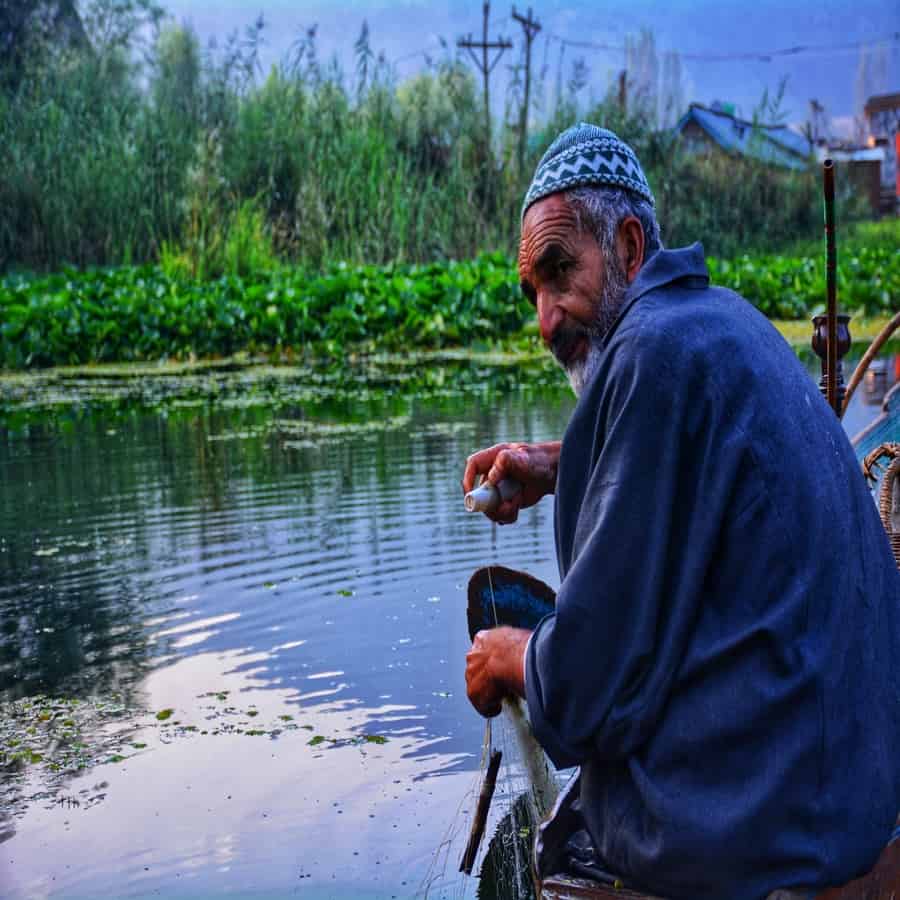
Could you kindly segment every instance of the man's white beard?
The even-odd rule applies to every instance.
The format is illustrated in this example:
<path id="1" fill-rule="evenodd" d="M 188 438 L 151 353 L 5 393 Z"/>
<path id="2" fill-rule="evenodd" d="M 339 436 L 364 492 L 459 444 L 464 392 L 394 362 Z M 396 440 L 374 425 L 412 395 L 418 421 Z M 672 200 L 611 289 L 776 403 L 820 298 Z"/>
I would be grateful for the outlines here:
<path id="1" fill-rule="evenodd" d="M 602 336 L 596 336 L 592 334 L 587 352 L 584 356 L 565 367 L 565 373 L 576 396 L 580 396 L 584 388 L 594 376 L 599 366 L 602 353 Z"/>
<path id="2" fill-rule="evenodd" d="M 615 322 L 622 308 L 628 285 L 627 279 L 617 256 L 613 253 L 608 257 L 606 266 L 607 276 L 602 293 L 598 300 L 595 321 L 590 327 L 584 327 L 580 329 L 588 339 L 588 349 L 582 357 L 562 366 L 576 396 L 580 396 L 586 385 L 590 383 L 599 368 L 603 350 L 603 341 Z"/>

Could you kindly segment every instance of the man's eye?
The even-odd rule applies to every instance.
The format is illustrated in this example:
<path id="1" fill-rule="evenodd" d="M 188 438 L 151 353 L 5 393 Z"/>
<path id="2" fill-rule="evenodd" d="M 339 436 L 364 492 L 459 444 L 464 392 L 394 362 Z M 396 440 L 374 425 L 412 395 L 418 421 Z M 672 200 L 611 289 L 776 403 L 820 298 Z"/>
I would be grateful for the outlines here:
<path id="1" fill-rule="evenodd" d="M 557 266 L 557 270 L 559 274 L 564 275 L 571 271 L 574 265 L 574 263 L 570 260 L 561 260 Z"/>

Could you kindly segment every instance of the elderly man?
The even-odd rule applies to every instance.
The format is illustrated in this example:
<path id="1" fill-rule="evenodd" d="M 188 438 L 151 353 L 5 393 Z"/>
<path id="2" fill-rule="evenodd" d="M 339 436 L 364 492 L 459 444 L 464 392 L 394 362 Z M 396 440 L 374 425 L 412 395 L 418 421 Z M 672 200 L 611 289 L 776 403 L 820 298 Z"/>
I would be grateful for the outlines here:
<path id="1" fill-rule="evenodd" d="M 848 440 L 808 375 L 773 327 L 748 303 L 730 291 L 710 286 L 701 245 L 662 250 L 650 188 L 633 150 L 609 131 L 582 123 L 561 134 L 543 156 L 524 201 L 519 259 L 522 290 L 535 306 L 542 337 L 566 372 L 579 399 L 561 443 L 497 445 L 469 457 L 462 486 L 512 477 L 525 487 L 492 515 L 500 523 L 514 522 L 520 510 L 555 492 L 555 534 L 561 582 L 555 611 L 532 632 L 508 627 L 479 632 L 466 659 L 469 700 L 486 716 L 497 715 L 504 695 L 525 696 L 535 735 L 557 767 L 580 766 L 580 778 L 566 800 L 584 839 L 575 855 L 588 869 L 657 895 L 688 900 L 756 900 L 781 889 L 810 890 L 846 882 L 869 869 L 889 839 L 900 803 L 900 580 Z"/>

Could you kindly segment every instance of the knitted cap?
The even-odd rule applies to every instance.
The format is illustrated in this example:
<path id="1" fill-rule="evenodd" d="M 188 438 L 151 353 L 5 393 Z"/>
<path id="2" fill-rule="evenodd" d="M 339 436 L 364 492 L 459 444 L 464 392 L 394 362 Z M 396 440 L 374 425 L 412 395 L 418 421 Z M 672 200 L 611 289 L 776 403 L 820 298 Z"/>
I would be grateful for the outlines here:
<path id="1" fill-rule="evenodd" d="M 651 204 L 655 201 L 643 171 L 632 148 L 609 130 L 587 123 L 579 123 L 562 132 L 553 142 L 539 162 L 522 207 L 522 218 L 534 202 L 551 194 L 577 187 L 588 186 L 612 187 L 630 190 Z"/>

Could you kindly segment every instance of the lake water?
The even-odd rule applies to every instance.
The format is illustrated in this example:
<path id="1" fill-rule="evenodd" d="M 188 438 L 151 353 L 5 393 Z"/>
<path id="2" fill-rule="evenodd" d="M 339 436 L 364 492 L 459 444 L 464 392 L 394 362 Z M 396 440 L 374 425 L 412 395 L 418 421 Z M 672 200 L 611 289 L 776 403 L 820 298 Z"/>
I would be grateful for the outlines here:
<path id="1" fill-rule="evenodd" d="M 0 732 L 8 753 L 28 748 L 29 757 L 0 781 L 0 893 L 5 897 L 195 896 L 199 895 L 353 897 L 474 896 L 474 880 L 456 874 L 479 768 L 484 725 L 464 697 L 465 586 L 474 568 L 498 561 L 557 584 L 550 500 L 525 513 L 516 527 L 499 528 L 464 512 L 458 483 L 467 453 L 500 440 L 558 438 L 573 404 L 567 390 L 543 369 L 523 387 L 508 370 L 453 366 L 385 376 L 338 382 L 281 373 L 204 376 L 171 390 L 164 379 L 148 388 L 115 378 L 48 381 L 32 401 L 28 385 L 6 388 L 21 393 L 0 419 L 0 695 L 19 718 Z M 853 431 L 875 412 L 857 403 L 850 424 Z M 66 699 L 28 707 L 27 698 L 39 695 Z"/>
<path id="2" fill-rule="evenodd" d="M 143 410 L 126 405 L 64 411 L 54 421 L 37 413 L 0 429 L 0 684 L 6 699 L 40 692 L 78 698 L 116 698 L 111 706 L 52 715 L 84 745 L 82 774 L 59 780 L 41 760 L 7 783 L 5 841 L 0 846 L 0 895 L 105 896 L 302 893 L 317 896 L 411 896 L 434 874 L 433 897 L 460 890 L 454 857 L 444 886 L 432 863 L 447 829 L 460 828 L 480 759 L 483 723 L 467 703 L 462 676 L 467 640 L 464 588 L 474 568 L 498 559 L 552 581 L 555 574 L 550 502 L 526 514 L 517 528 L 499 529 L 463 510 L 459 482 L 467 453 L 502 438 L 548 439 L 562 432 L 572 401 L 562 389 L 456 390 L 452 383 L 423 401 L 383 389 L 370 397 L 308 398 L 305 385 L 279 384 L 277 403 L 239 393 L 215 403 L 180 399 Z"/>

